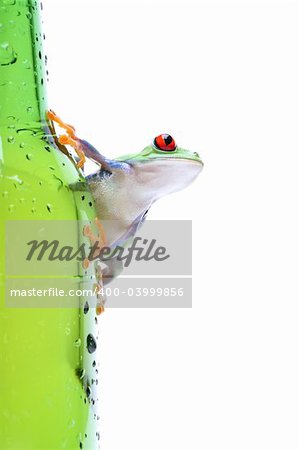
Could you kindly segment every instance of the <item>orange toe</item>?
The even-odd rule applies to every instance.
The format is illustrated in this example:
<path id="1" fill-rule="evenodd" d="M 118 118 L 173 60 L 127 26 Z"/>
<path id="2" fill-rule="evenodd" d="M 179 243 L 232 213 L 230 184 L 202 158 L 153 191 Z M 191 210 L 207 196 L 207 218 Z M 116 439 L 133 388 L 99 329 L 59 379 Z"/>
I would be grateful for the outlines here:
<path id="1" fill-rule="evenodd" d="M 101 315 L 105 310 L 103 305 L 97 305 L 96 309 L 96 313 L 97 315 Z"/>
<path id="2" fill-rule="evenodd" d="M 59 138 L 59 142 L 64 145 L 69 143 L 69 137 L 66 135 L 61 135 Z"/>
<path id="3" fill-rule="evenodd" d="M 48 110 L 46 114 L 48 119 L 50 120 L 54 120 L 56 116 L 55 115 L 51 110 Z"/>

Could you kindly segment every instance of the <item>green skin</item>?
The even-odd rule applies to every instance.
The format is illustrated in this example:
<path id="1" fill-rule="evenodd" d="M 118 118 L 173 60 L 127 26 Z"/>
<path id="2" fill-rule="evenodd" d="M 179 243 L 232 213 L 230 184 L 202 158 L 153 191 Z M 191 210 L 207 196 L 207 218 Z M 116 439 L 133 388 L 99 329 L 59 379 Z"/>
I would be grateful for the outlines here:
<path id="1" fill-rule="evenodd" d="M 139 153 L 126 155 L 112 160 L 108 159 L 101 154 L 90 144 L 86 141 L 76 138 L 77 146 L 87 157 L 100 165 L 99 171 L 86 177 L 86 181 L 94 198 L 97 214 L 101 221 L 109 221 L 109 225 L 105 231 L 108 245 L 112 248 L 125 245 L 129 239 L 133 237 L 143 222 L 151 205 L 163 196 L 183 189 L 195 180 L 203 168 L 203 163 L 197 153 L 178 147 L 171 151 L 160 150 L 153 144 L 146 147 Z M 118 275 L 120 270 L 119 263 L 117 268 L 112 260 L 109 269 L 109 277 L 114 277 Z"/>
<path id="2" fill-rule="evenodd" d="M 116 157 L 116 161 L 127 161 L 140 163 L 148 161 L 154 159 L 175 159 L 190 160 L 199 163 L 203 166 L 202 160 L 199 157 L 198 153 L 187 150 L 180 147 L 176 147 L 175 151 L 167 151 L 159 149 L 153 144 L 144 148 L 141 152 L 127 155 L 117 158 Z"/>

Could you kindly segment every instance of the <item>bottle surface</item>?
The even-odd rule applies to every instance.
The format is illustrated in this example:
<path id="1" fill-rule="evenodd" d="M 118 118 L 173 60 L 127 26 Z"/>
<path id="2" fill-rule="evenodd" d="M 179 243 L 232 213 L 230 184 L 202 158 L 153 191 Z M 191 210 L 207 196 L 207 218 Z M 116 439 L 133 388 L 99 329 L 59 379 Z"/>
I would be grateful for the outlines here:
<path id="1" fill-rule="evenodd" d="M 69 187 L 81 179 L 75 166 L 57 147 L 45 120 L 47 105 L 45 86 L 45 57 L 42 46 L 43 36 L 40 25 L 40 3 L 29 0 L 0 0 L 0 209 L 0 446 L 1 450 L 97 449 L 99 436 L 97 429 L 98 418 L 96 389 L 98 384 L 97 337 L 97 319 L 94 308 L 86 308 L 85 299 L 77 298 L 78 307 L 69 308 L 55 307 L 7 307 L 5 249 L 6 228 L 8 221 L 19 221 L 21 234 L 23 221 L 69 221 L 73 224 L 79 219 L 93 221 L 95 217 L 92 197 L 88 191 L 73 192 Z M 65 286 L 81 285 L 82 280 L 92 285 L 96 277 L 93 265 L 84 273 L 77 262 L 73 260 L 71 268 L 72 276 L 66 277 Z M 70 241 L 78 242 L 82 230 L 70 225 Z M 91 337 L 94 345 L 90 348 Z"/>

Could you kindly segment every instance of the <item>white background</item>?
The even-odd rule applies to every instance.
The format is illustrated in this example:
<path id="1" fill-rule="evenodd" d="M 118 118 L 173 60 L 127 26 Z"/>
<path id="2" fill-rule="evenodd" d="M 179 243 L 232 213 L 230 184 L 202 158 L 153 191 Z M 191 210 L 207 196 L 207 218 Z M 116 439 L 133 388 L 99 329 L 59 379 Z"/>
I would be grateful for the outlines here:
<path id="1" fill-rule="evenodd" d="M 298 116 L 298 26 L 297 3 L 289 1 L 155 1 L 117 2 L 49 0 L 44 2 L 50 75 L 49 106 L 77 128 L 79 136 L 88 140 L 108 156 L 139 151 L 161 132 L 171 133 L 179 145 L 199 152 L 206 166 L 196 182 L 186 190 L 163 199 L 152 208 L 150 218 L 193 219 L 194 271 L 193 309 L 188 310 L 107 310 L 100 320 L 101 352 L 101 450 L 244 450 L 297 450 L 298 398 L 297 272 L 298 188 L 297 184 Z"/>

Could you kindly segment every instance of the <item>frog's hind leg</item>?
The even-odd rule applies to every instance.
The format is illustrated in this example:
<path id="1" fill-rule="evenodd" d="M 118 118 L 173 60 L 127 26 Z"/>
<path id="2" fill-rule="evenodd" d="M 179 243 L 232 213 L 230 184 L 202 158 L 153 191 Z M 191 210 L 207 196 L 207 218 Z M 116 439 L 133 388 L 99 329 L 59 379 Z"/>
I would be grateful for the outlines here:
<path id="1" fill-rule="evenodd" d="M 111 282 L 117 277 L 118 277 L 123 270 L 123 263 L 116 257 L 112 257 L 111 259 L 107 260 L 104 261 L 104 262 L 106 266 L 102 271 L 102 279 L 104 286 Z"/>

